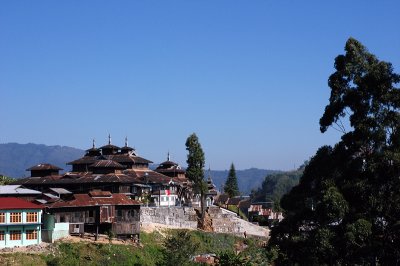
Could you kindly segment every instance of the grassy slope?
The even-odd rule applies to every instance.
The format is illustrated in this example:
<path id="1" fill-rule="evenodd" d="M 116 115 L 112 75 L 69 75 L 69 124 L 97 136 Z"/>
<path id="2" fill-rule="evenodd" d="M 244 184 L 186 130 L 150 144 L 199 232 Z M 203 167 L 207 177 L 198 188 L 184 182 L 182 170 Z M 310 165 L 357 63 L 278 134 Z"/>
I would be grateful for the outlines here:
<path id="1" fill-rule="evenodd" d="M 152 233 L 141 233 L 141 240 L 142 248 L 131 245 L 102 244 L 85 242 L 75 243 L 60 243 L 56 253 L 49 255 L 36 255 L 20 253 L 0 254 L 0 265 L 33 265 L 37 266 L 44 265 L 118 265 L 156 265 L 162 261 L 162 244 L 164 237 L 159 233 L 156 232 Z M 214 253 L 233 252 L 235 244 L 239 242 L 243 242 L 243 239 L 230 235 L 225 234 L 207 233 L 196 231 L 191 231 L 191 241 L 199 243 L 199 248 L 198 253 Z M 249 249 L 249 256 L 258 256 L 262 252 L 254 242 Z M 177 230 L 171 230 L 169 234 L 173 234 Z"/>

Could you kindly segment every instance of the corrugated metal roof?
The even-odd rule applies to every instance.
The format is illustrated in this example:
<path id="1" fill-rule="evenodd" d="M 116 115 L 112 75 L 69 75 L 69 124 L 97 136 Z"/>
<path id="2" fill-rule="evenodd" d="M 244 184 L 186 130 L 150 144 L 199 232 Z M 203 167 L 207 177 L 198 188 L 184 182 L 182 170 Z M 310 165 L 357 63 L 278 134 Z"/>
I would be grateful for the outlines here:
<path id="1" fill-rule="evenodd" d="M 88 194 L 74 194 L 74 199 L 69 201 L 59 201 L 49 205 L 50 210 L 51 208 L 80 207 L 90 206 L 113 205 L 140 205 L 140 203 L 127 197 L 125 194 L 116 193 L 109 197 L 92 197 Z"/>
<path id="2" fill-rule="evenodd" d="M 95 163 L 98 159 L 97 157 L 88 156 L 84 156 L 84 157 L 78 159 L 67 163 L 67 165 L 80 164 L 91 164 Z"/>
<path id="3" fill-rule="evenodd" d="M 61 168 L 57 167 L 57 166 L 45 163 L 40 163 L 42 164 L 38 164 L 27 169 L 25 170 L 27 171 L 31 171 L 48 170 L 64 170 Z"/>
<path id="4" fill-rule="evenodd" d="M 49 198 L 56 199 L 60 198 L 59 197 L 49 193 L 44 193 L 42 194 L 48 197 Z"/>
<path id="5" fill-rule="evenodd" d="M 112 197 L 112 193 L 109 191 L 94 190 L 89 192 L 89 195 L 94 198 L 97 197 Z"/>
<path id="6" fill-rule="evenodd" d="M 0 197 L 0 210 L 20 209 L 42 209 L 42 207 L 38 205 L 19 198 L 13 197 Z"/>
<path id="7" fill-rule="evenodd" d="M 11 194 L 17 194 L 21 195 L 26 194 L 35 194 L 39 195 L 43 193 L 41 192 L 36 190 L 28 189 L 21 187 L 21 185 L 2 185 L 4 186 L 0 186 L 0 195 Z"/>
<path id="8" fill-rule="evenodd" d="M 58 194 L 72 194 L 72 192 L 66 189 L 62 188 L 49 188 L 50 190 Z"/>
<path id="9" fill-rule="evenodd" d="M 119 150 L 120 148 L 120 147 L 110 144 L 100 147 L 100 149 L 108 149 Z"/>
<path id="10" fill-rule="evenodd" d="M 99 160 L 97 161 L 89 166 L 89 167 L 96 168 L 107 168 L 120 169 L 124 169 L 125 167 L 117 162 L 112 160 Z"/>
<path id="11" fill-rule="evenodd" d="M 183 181 L 177 178 L 172 178 L 148 169 L 131 169 L 127 170 L 124 170 L 122 174 L 111 173 L 109 174 L 94 174 L 90 172 L 78 173 L 67 173 L 62 176 L 31 177 L 26 178 L 17 180 L 12 184 L 24 185 L 24 184 L 28 185 L 39 184 L 37 185 L 46 184 L 53 186 L 62 186 L 65 184 L 69 184 L 96 183 L 113 183 L 148 184 L 168 184 L 171 180 L 175 183 L 182 185 Z"/>

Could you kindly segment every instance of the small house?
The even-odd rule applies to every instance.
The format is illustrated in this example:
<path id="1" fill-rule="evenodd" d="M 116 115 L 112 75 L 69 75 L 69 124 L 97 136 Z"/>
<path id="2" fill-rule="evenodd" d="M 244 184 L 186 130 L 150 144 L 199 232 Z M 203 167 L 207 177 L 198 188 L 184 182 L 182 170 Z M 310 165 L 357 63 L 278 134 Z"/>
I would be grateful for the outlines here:
<path id="1" fill-rule="evenodd" d="M 95 190 L 85 194 L 74 194 L 71 200 L 62 200 L 48 205 L 47 212 L 54 215 L 55 223 L 69 223 L 69 230 L 70 234 L 94 233 L 97 237 L 98 233 L 106 233 L 111 232 L 115 235 L 121 237 L 129 237 L 135 235 L 139 235 L 140 229 L 140 205 L 137 201 L 130 199 L 127 195 L 118 193 L 113 193 L 106 191 Z"/>
<path id="2" fill-rule="evenodd" d="M 0 197 L 0 248 L 32 245 L 41 243 L 41 221 L 42 207 L 40 206 L 22 199 L 14 197 Z"/>

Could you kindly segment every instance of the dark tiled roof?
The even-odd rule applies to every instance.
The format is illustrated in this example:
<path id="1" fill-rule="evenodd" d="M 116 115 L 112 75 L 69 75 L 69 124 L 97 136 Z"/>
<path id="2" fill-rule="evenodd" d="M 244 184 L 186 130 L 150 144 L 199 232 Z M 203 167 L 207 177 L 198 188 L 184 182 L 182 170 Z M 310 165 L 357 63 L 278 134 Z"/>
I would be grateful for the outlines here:
<path id="1" fill-rule="evenodd" d="M 69 201 L 59 201 L 49 205 L 49 209 L 53 208 L 76 207 L 94 206 L 105 205 L 140 205 L 140 203 L 136 201 L 129 198 L 124 194 L 115 193 L 110 197 L 93 197 L 88 194 L 74 194 L 74 199 Z"/>
<path id="2" fill-rule="evenodd" d="M 43 164 L 38 164 L 27 169 L 25 170 L 28 171 L 32 171 L 49 170 L 63 170 L 63 169 L 53 165 L 49 164 L 41 163 Z"/>
<path id="3" fill-rule="evenodd" d="M 42 209 L 42 207 L 33 203 L 27 201 L 19 198 L 11 197 L 0 197 L 0 210 L 20 209 Z"/>

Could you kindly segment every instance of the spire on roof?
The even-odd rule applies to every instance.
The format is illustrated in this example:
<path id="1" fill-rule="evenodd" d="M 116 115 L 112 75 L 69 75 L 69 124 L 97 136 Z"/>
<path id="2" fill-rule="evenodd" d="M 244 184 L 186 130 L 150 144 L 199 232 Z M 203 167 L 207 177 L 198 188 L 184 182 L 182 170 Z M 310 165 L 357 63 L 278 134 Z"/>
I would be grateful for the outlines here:
<path id="1" fill-rule="evenodd" d="M 128 147 L 128 139 L 129 138 L 125 137 L 125 147 Z"/>
<path id="2" fill-rule="evenodd" d="M 170 154 L 168 150 L 167 161 L 170 161 Z"/>
<path id="3" fill-rule="evenodd" d="M 108 142 L 109 145 L 111 145 L 111 135 L 109 133 L 108 137 L 109 141 Z"/>
<path id="4" fill-rule="evenodd" d="M 93 150 L 95 147 L 95 138 L 93 138 L 92 142 L 93 142 L 92 146 Z"/>
<path id="5" fill-rule="evenodd" d="M 211 170 L 210 165 L 209 163 L 208 176 L 208 182 L 210 183 L 211 182 L 212 183 L 213 182 L 211 176 Z"/>

